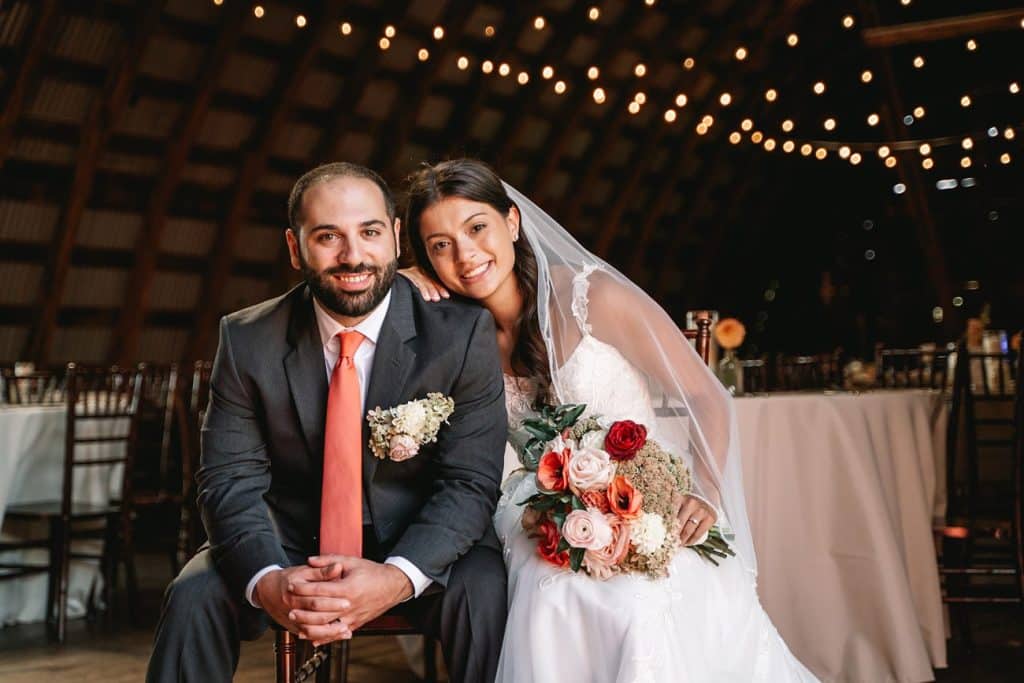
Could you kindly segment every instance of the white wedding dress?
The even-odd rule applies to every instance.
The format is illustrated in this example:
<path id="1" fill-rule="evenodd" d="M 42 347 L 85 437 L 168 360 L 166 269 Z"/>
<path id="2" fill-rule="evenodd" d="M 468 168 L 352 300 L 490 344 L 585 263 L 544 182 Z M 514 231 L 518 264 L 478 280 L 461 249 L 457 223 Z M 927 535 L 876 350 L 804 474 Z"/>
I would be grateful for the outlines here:
<path id="1" fill-rule="evenodd" d="M 521 528 L 522 502 L 536 491 L 533 473 L 520 469 L 507 476 L 493 521 L 503 545 L 508 574 L 509 614 L 497 678 L 498 683 L 699 683 L 816 681 L 815 677 L 792 655 L 758 601 L 754 576 L 735 558 L 725 559 L 716 567 L 689 550 L 682 550 L 672 562 L 668 579 L 656 580 L 624 574 L 603 582 L 550 565 L 538 555 L 536 544 Z M 644 377 L 615 348 L 586 333 L 562 368 L 562 403 L 586 403 L 588 412 L 612 419 L 629 419 L 646 424 L 657 439 L 657 421 Z M 534 392 L 531 382 L 506 376 L 506 398 L 510 422 L 514 427 L 531 414 Z M 520 465 L 510 445 L 506 452 L 506 474 Z"/>

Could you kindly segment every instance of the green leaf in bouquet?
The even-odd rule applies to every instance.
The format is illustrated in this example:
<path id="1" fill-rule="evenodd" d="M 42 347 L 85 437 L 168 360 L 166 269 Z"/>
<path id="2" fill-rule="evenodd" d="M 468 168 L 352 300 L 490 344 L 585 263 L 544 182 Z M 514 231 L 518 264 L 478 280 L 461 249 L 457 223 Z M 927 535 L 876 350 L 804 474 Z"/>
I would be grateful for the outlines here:
<path id="1" fill-rule="evenodd" d="M 577 496 L 573 495 L 571 502 L 573 510 L 585 510 L 586 506 L 582 500 Z"/>
<path id="2" fill-rule="evenodd" d="M 532 420 L 528 420 L 523 423 L 523 427 L 536 438 L 546 442 L 552 440 L 557 436 L 558 432 L 549 425 L 538 423 Z"/>
<path id="3" fill-rule="evenodd" d="M 563 538 L 561 538 L 556 548 L 556 552 L 558 553 L 566 551 L 570 549 L 569 543 Z"/>
<path id="4" fill-rule="evenodd" d="M 572 548 L 569 553 L 570 563 L 571 569 L 575 572 L 579 571 L 582 565 L 585 552 L 585 549 L 581 548 Z"/>
<path id="5" fill-rule="evenodd" d="M 566 516 L 566 512 L 559 510 L 555 510 L 551 516 L 553 521 L 560 530 L 564 524 Z"/>
<path id="6" fill-rule="evenodd" d="M 586 408 L 586 404 L 562 405 L 558 421 L 561 429 L 574 425 Z"/>

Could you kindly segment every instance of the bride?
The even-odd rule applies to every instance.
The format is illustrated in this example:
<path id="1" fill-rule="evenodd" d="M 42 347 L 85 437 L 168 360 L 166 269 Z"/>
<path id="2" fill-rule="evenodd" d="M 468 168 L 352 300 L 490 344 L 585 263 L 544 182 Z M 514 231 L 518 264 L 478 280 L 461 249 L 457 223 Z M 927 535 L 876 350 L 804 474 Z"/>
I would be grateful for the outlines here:
<path id="1" fill-rule="evenodd" d="M 509 582 L 509 614 L 497 678 L 500 683 L 586 682 L 640 683 L 644 682 L 809 681 L 817 680 L 790 652 L 757 600 L 754 550 L 744 504 L 734 410 L 731 399 L 667 315 L 650 297 L 604 261 L 585 250 L 567 231 L 478 160 L 458 159 L 423 168 L 412 177 L 405 226 L 420 268 L 403 271 L 429 300 L 452 293 L 478 301 L 493 314 L 504 371 L 510 431 L 544 404 L 587 404 L 584 416 L 599 415 L 609 420 L 628 419 L 647 425 L 653 437 L 686 460 L 700 493 L 686 497 L 679 512 L 683 545 L 701 544 L 712 524 L 727 530 L 736 555 L 714 565 L 686 548 L 676 554 L 666 578 L 657 580 L 621 573 L 603 582 L 545 562 L 522 525 L 522 502 L 536 492 L 534 473 L 521 468 L 510 446 L 506 453 L 506 476 L 493 522 L 503 543 Z"/>

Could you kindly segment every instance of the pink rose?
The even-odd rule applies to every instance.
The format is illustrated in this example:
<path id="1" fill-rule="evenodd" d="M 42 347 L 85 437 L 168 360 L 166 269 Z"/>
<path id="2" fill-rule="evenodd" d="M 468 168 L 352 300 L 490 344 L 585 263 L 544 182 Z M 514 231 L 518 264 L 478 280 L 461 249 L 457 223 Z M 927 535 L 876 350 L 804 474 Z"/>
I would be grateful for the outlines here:
<path id="1" fill-rule="evenodd" d="M 606 489 L 610 484 L 615 474 L 615 466 L 607 453 L 601 450 L 588 448 L 575 449 L 569 461 L 568 474 L 569 481 L 573 488 L 579 492 L 591 490 Z"/>
<path id="2" fill-rule="evenodd" d="M 625 557 L 629 549 L 630 537 L 630 529 L 629 524 L 614 514 L 606 514 L 605 519 L 612 531 L 612 539 L 609 544 L 598 550 L 587 550 L 584 555 L 583 563 L 589 574 L 600 580 L 605 580 L 617 573 L 618 566 Z"/>
<path id="3" fill-rule="evenodd" d="M 392 461 L 401 462 L 413 457 L 418 454 L 419 446 L 415 439 L 409 436 L 403 435 L 394 435 L 389 442 L 389 456 Z"/>
<path id="4" fill-rule="evenodd" d="M 613 535 L 612 530 L 602 513 L 593 507 L 586 510 L 574 510 L 567 515 L 562 527 L 562 535 L 571 547 L 598 550 L 608 545 L 612 541 Z"/>

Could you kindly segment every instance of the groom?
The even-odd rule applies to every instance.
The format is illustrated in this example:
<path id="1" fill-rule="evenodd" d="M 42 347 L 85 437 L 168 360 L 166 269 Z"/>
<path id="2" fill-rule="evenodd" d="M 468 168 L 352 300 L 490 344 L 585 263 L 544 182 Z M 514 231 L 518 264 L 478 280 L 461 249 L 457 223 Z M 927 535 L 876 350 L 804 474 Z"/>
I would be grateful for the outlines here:
<path id="1" fill-rule="evenodd" d="M 319 644 L 346 638 L 365 623 L 392 608 L 441 641 L 451 681 L 493 681 L 506 618 L 506 579 L 500 547 L 491 523 L 501 475 L 506 423 L 503 389 L 493 320 L 485 309 L 458 302 L 425 303 L 396 272 L 400 224 L 390 190 L 374 171 L 347 163 L 331 163 L 308 172 L 297 181 L 289 198 L 287 242 L 293 267 L 301 271 L 306 282 L 282 296 L 232 314 L 222 319 L 198 471 L 199 503 L 210 540 L 167 589 L 147 681 L 230 681 L 237 665 L 240 639 L 256 639 L 272 621 Z M 454 412 L 438 431 L 436 443 L 425 442 L 411 459 L 377 459 L 370 450 L 367 409 L 396 407 L 436 391 L 454 400 Z"/>

